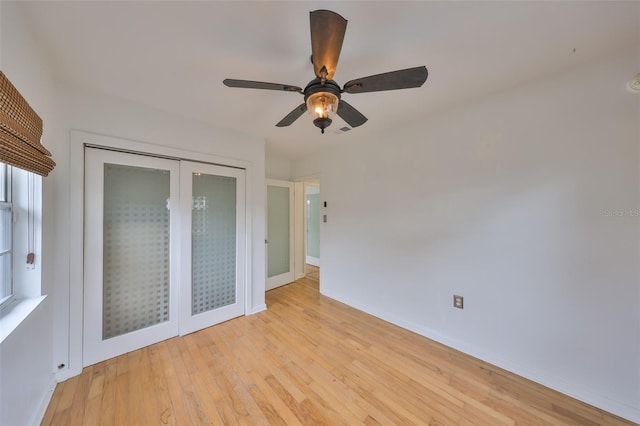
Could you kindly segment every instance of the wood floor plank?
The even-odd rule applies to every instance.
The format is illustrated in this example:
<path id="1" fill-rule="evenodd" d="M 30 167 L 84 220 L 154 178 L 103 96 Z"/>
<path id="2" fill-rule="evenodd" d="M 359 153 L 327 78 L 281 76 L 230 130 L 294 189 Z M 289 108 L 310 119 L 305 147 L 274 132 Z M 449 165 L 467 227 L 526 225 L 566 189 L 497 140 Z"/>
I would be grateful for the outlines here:
<path id="1" fill-rule="evenodd" d="M 156 350 L 152 352 L 150 357 L 154 388 L 153 391 L 156 397 L 157 408 L 158 412 L 156 417 L 161 424 L 175 424 L 175 416 L 173 416 L 172 403 L 168 390 L 169 385 L 166 375 L 167 368 L 169 361 L 168 350 L 165 342 L 162 342 L 154 347 Z"/>
<path id="2" fill-rule="evenodd" d="M 200 399 L 198 398 L 198 394 L 193 385 L 193 377 L 198 372 L 192 364 L 192 358 L 185 339 L 180 339 L 173 339 L 170 348 L 176 372 L 175 378 L 179 385 L 176 389 L 177 393 L 171 397 L 173 401 L 179 399 L 185 403 L 188 413 L 188 420 L 194 424 L 203 424 L 207 423 L 207 417 L 202 408 Z M 181 418 L 177 421 L 181 424 Z"/>
<path id="3" fill-rule="evenodd" d="M 55 413 L 58 407 L 59 402 L 62 394 L 62 392 L 54 392 L 50 401 L 48 407 L 42 420 L 42 424 L 51 424 Z M 63 386 L 64 384 L 63 382 L 57 386 Z"/>
<path id="4" fill-rule="evenodd" d="M 115 359 L 116 363 L 115 392 L 115 407 L 113 415 L 114 421 L 113 425 L 118 425 L 125 424 L 130 417 L 129 414 L 129 385 L 130 381 L 129 374 L 129 358 L 127 354 L 116 357 Z M 111 414 L 103 413 L 107 416 L 111 416 Z"/>
<path id="5" fill-rule="evenodd" d="M 143 408 L 143 384 L 142 377 L 144 373 L 144 359 L 146 356 L 147 348 L 144 348 L 137 351 L 131 352 L 127 354 L 129 371 L 128 372 L 128 377 L 129 381 L 128 385 L 129 393 L 129 399 L 127 404 L 128 410 L 126 417 L 131 424 L 139 424 L 140 420 L 143 416 L 142 410 Z"/>
<path id="6" fill-rule="evenodd" d="M 110 360 L 110 362 L 94 365 L 92 381 L 89 390 L 87 406 L 84 417 L 83 424 L 110 425 L 114 425 L 115 403 L 115 397 L 116 393 L 115 384 L 116 370 L 117 366 L 115 360 Z"/>
<path id="7" fill-rule="evenodd" d="M 628 425 L 632 423 L 435 342 L 344 305 L 319 294 L 319 269 L 310 268 L 307 278 L 267 292 L 268 310 L 252 316 L 238 318 L 183 337 L 177 337 L 86 368 L 81 375 L 58 384 L 42 422 L 46 425 L 102 424 L 117 425 L 153 424 L 298 425 L 498 425 L 502 424 L 571 425 Z"/>
<path id="8" fill-rule="evenodd" d="M 170 411 L 162 414 L 162 418 L 166 419 L 169 424 L 179 424 L 191 419 L 186 400 L 182 392 L 182 388 L 176 370 L 181 368 L 182 365 L 181 360 L 174 359 L 175 353 L 172 349 L 177 338 L 174 338 L 161 343 L 165 348 L 170 358 L 163 363 L 164 374 L 167 381 L 167 386 L 166 393 L 171 405 Z"/>
<path id="9" fill-rule="evenodd" d="M 56 393 L 60 393 L 60 397 L 55 399 L 59 400 L 55 410 L 61 412 L 66 410 L 70 408 L 73 402 L 73 398 L 79 382 L 81 376 L 75 376 L 62 383 L 57 385 L 55 390 L 53 399 L 54 399 Z M 86 368 L 81 375 L 88 374 Z"/>

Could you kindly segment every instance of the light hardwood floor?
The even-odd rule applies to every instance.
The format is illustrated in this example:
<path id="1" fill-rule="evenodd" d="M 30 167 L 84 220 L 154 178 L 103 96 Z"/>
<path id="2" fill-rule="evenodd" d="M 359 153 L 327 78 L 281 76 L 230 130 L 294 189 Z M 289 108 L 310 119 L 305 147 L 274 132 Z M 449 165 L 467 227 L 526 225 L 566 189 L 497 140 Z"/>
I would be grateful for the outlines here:
<path id="1" fill-rule="evenodd" d="M 316 276 L 311 269 L 309 278 L 267 292 L 268 311 L 232 320 L 181 338 L 177 337 L 86 368 L 82 374 L 57 385 L 42 424 L 68 425 L 255 424 L 327 424 L 476 425 L 535 424 L 614 425 L 631 424 L 611 415 L 320 295 Z"/>
<path id="2" fill-rule="evenodd" d="M 318 289 L 319 288 L 320 270 L 318 267 L 312 265 L 306 264 L 305 267 L 305 278 L 307 283 L 311 285 L 315 285 Z"/>

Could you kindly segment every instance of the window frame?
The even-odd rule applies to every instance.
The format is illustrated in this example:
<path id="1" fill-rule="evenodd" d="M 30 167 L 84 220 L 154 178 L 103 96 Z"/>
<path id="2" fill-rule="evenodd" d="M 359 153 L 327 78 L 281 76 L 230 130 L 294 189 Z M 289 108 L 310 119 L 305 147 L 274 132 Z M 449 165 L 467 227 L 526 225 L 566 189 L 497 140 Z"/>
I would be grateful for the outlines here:
<path id="1" fill-rule="evenodd" d="M 9 267 L 9 291 L 5 294 L 4 289 L 0 288 L 0 306 L 5 305 L 13 299 L 15 292 L 13 280 L 14 256 L 14 215 L 12 197 L 12 166 L 0 162 L 0 208 L 9 210 L 10 214 L 9 227 L 8 232 L 10 236 L 8 249 L 4 250 L 0 249 L 0 257 L 9 256 L 8 269 Z M 0 225 L 4 225 L 3 221 Z"/>

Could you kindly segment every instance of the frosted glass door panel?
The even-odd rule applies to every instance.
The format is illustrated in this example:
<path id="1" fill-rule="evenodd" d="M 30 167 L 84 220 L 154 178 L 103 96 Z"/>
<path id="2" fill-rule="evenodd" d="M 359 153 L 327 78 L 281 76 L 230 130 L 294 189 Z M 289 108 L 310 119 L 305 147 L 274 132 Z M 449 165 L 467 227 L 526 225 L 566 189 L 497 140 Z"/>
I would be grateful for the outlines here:
<path id="1" fill-rule="evenodd" d="M 103 274 L 103 340 L 164 322 L 169 320 L 170 260 L 170 213 L 168 209 L 168 201 L 170 194 L 170 178 L 169 171 L 111 164 L 104 164 Z"/>
<path id="2" fill-rule="evenodd" d="M 268 222 L 267 226 L 268 232 L 268 277 L 279 275 L 290 271 L 290 219 L 289 215 L 290 205 L 290 199 L 289 188 L 285 187 L 269 185 L 267 188 L 267 198 L 268 210 L 267 214 Z"/>
<path id="3" fill-rule="evenodd" d="M 84 279 L 84 312 L 83 365 L 89 365 L 176 336 L 179 330 L 178 311 L 180 198 L 179 193 L 179 161 L 170 160 L 91 148 L 85 148 Z"/>
<path id="4" fill-rule="evenodd" d="M 192 302 L 191 311 L 193 315 L 236 303 L 236 196 L 237 182 L 235 177 L 211 175 L 196 172 L 192 174 L 192 258 L 191 262 L 192 274 Z"/>
<path id="5" fill-rule="evenodd" d="M 187 212 L 182 216 L 181 261 L 182 266 L 180 319 L 180 334 L 183 335 L 244 314 L 245 310 L 244 302 L 246 257 L 245 226 L 245 170 L 183 161 L 181 161 L 181 211 Z"/>

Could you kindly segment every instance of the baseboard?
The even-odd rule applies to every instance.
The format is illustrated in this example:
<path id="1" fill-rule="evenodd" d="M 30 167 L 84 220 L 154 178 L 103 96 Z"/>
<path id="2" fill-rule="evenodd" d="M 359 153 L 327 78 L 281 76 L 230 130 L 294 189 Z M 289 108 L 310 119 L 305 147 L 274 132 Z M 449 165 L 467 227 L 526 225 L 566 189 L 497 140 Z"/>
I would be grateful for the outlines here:
<path id="1" fill-rule="evenodd" d="M 634 407 L 612 399 L 598 392 L 589 389 L 577 388 L 573 385 L 547 372 L 508 360 L 494 354 L 488 354 L 463 342 L 453 339 L 422 326 L 395 317 L 379 310 L 373 309 L 366 305 L 337 293 L 324 291 L 321 287 L 321 294 L 400 327 L 416 333 L 432 340 L 520 376 L 571 397 L 628 420 L 640 424 L 640 407 Z"/>
<path id="2" fill-rule="evenodd" d="M 315 257 L 310 256 L 306 256 L 306 260 L 305 258 L 306 263 L 317 267 L 320 267 L 320 259 Z"/>
<path id="3" fill-rule="evenodd" d="M 46 391 L 40 403 L 37 407 L 37 409 L 34 413 L 34 417 L 31 423 L 33 425 L 39 425 L 41 424 L 54 392 L 57 382 L 53 373 L 52 373 L 49 378 L 48 382 L 46 386 Z"/>
<path id="4" fill-rule="evenodd" d="M 269 278 L 268 278 L 265 286 L 265 290 L 268 291 L 282 286 L 294 282 L 295 280 L 293 273 L 291 272 L 283 274 Z"/>
<path id="5" fill-rule="evenodd" d="M 248 315 L 251 315 L 256 314 L 260 312 L 265 311 L 267 310 L 267 306 L 266 304 L 262 304 L 260 305 L 254 306 L 252 310 Z"/>
<path id="6" fill-rule="evenodd" d="M 57 383 L 59 383 L 76 376 L 82 373 L 82 367 L 74 368 L 65 367 L 55 373 L 55 379 Z"/>

